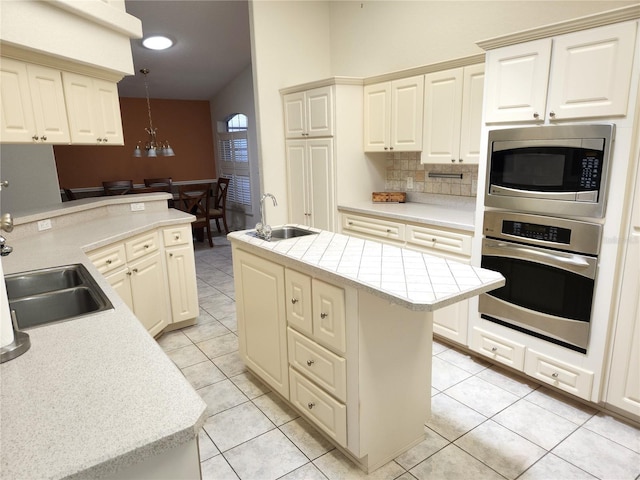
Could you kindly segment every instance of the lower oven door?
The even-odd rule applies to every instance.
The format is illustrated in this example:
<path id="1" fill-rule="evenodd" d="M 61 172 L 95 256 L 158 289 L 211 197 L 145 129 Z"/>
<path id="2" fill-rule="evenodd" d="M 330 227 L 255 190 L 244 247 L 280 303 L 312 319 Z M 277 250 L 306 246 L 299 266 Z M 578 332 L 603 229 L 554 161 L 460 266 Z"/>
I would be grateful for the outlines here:
<path id="1" fill-rule="evenodd" d="M 501 273 L 506 279 L 505 286 L 479 296 L 479 311 L 484 318 L 582 352 L 586 352 L 588 340 L 597 262 L 597 258 L 571 253 L 562 252 L 500 240 L 484 239 L 481 266 Z"/>

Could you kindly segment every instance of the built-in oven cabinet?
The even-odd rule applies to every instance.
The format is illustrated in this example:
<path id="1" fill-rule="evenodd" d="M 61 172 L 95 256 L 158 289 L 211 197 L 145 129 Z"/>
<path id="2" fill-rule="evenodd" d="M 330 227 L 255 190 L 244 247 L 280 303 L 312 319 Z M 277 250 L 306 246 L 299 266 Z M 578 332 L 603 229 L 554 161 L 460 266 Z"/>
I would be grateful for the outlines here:
<path id="1" fill-rule="evenodd" d="M 365 239 L 371 239 L 388 244 L 420 251 L 434 255 L 453 259 L 460 262 L 469 263 L 471 256 L 472 235 L 467 232 L 430 226 L 420 225 L 402 222 L 385 218 L 347 213 L 342 213 L 342 232 L 349 235 Z M 433 312 L 433 332 L 437 335 L 462 345 L 467 345 L 467 338 L 469 302 L 465 300 Z"/>
<path id="2" fill-rule="evenodd" d="M 539 123 L 588 118 L 595 118 L 624 116 L 627 112 L 636 33 L 636 21 L 631 21 L 566 34 L 491 50 L 486 53 L 486 68 L 485 123 L 518 122 Z"/>
<path id="3" fill-rule="evenodd" d="M 635 185 L 635 192 L 631 209 L 631 216 L 625 238 L 628 239 L 622 252 L 622 262 L 619 274 L 619 289 L 617 297 L 614 328 L 609 347 L 611 357 L 607 371 L 607 388 L 605 398 L 606 403 L 636 416 L 640 420 L 640 169 L 638 164 Z"/>

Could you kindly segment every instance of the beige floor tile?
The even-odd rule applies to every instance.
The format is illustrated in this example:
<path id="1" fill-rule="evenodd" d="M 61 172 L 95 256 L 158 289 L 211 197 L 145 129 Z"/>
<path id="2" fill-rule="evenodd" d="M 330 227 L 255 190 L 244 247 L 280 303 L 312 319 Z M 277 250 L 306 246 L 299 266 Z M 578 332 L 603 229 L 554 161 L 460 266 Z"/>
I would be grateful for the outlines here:
<path id="1" fill-rule="evenodd" d="M 222 455 L 218 455 L 201 463 L 201 470 L 202 480 L 239 480 L 239 477 L 238 477 Z"/>
<path id="2" fill-rule="evenodd" d="M 492 419 L 503 426 L 520 435 L 530 441 L 548 450 L 550 450 L 566 438 L 580 426 L 545 409 L 524 399 L 519 401 L 497 414 Z"/>
<path id="3" fill-rule="evenodd" d="M 456 445 L 497 472 L 509 479 L 515 479 L 545 454 L 545 450 L 493 421 L 488 420 L 456 441 Z"/>
<path id="4" fill-rule="evenodd" d="M 492 366 L 476 374 L 477 377 L 495 385 L 511 393 L 520 397 L 524 397 L 539 387 L 539 385 L 532 381 L 502 369 L 496 366 Z"/>
<path id="5" fill-rule="evenodd" d="M 596 478 L 583 470 L 558 457 L 551 453 L 548 453 L 519 477 L 518 480 L 549 480 L 553 479 L 572 480 L 595 480 Z"/>
<path id="6" fill-rule="evenodd" d="M 440 391 L 443 391 L 464 380 L 471 377 L 472 374 L 434 355 L 432 362 L 432 386 Z"/>
<path id="7" fill-rule="evenodd" d="M 584 424 L 584 427 L 634 451 L 640 454 L 640 429 L 633 426 L 603 412 L 599 412 Z"/>
<path id="8" fill-rule="evenodd" d="M 225 452 L 224 456 L 234 470 L 242 480 L 275 480 L 295 470 L 309 462 L 309 461 L 281 431 L 274 429 Z"/>
<path id="9" fill-rule="evenodd" d="M 576 424 L 581 425 L 591 418 L 598 410 L 587 406 L 565 395 L 553 391 L 544 387 L 540 387 L 526 396 L 525 399 L 571 421 Z"/>
<path id="10" fill-rule="evenodd" d="M 269 392 L 271 389 L 259 380 L 251 373 L 249 371 L 230 377 L 230 380 L 250 399 L 254 398 Z"/>
<path id="11" fill-rule="evenodd" d="M 425 439 L 417 445 L 413 447 L 393 460 L 405 469 L 409 470 L 449 444 L 449 441 L 432 430 L 428 428 L 425 428 Z"/>
<path id="12" fill-rule="evenodd" d="M 246 367 L 242 361 L 238 351 L 237 350 L 224 355 L 213 358 L 213 362 L 223 373 L 229 377 L 231 377 L 247 371 Z"/>
<path id="13" fill-rule="evenodd" d="M 201 323 L 180 330 L 194 343 L 198 343 L 216 337 L 222 336 L 230 333 L 230 331 L 223 325 L 212 317 L 211 317 L 210 321 Z"/>
<path id="14" fill-rule="evenodd" d="M 313 461 L 314 465 L 330 480 L 392 480 L 403 474 L 405 471 L 402 467 L 393 461 L 386 464 L 369 474 L 364 473 L 362 470 L 337 450 L 333 450 L 329 452 Z"/>
<path id="15" fill-rule="evenodd" d="M 447 395 L 488 417 L 493 415 L 519 400 L 519 397 L 477 377 L 470 377 L 444 391 Z"/>
<path id="16" fill-rule="evenodd" d="M 166 352 L 169 358 L 180 368 L 184 368 L 207 360 L 206 355 L 194 345 L 190 343 L 190 345 L 182 347 Z"/>
<path id="17" fill-rule="evenodd" d="M 552 450 L 555 455 L 599 478 L 621 480 L 633 480 L 640 476 L 640 454 L 637 453 L 585 428 L 581 428 Z"/>
<path id="18" fill-rule="evenodd" d="M 209 358 L 211 359 L 234 352 L 238 350 L 238 337 L 234 334 L 230 332 L 224 327 L 222 327 L 230 333 L 197 343 L 197 347 Z"/>
<path id="19" fill-rule="evenodd" d="M 189 382 L 190 382 L 194 389 L 198 389 L 218 382 L 226 379 L 226 376 L 209 360 L 183 368 L 182 372 Z"/>
<path id="20" fill-rule="evenodd" d="M 413 476 L 420 480 L 505 480 L 502 476 L 453 444 L 450 444 L 409 471 Z"/>
<path id="21" fill-rule="evenodd" d="M 248 401 L 248 399 L 231 381 L 227 379 L 209 386 L 202 388 L 196 391 L 207 405 L 206 416 L 211 416 Z"/>
<path id="22" fill-rule="evenodd" d="M 179 348 L 192 345 L 191 340 L 180 330 L 169 332 L 163 334 L 159 337 L 157 341 L 161 348 L 166 352 Z"/>
<path id="23" fill-rule="evenodd" d="M 477 357 L 472 357 L 470 354 L 451 348 L 438 354 L 437 356 L 442 359 L 472 374 L 476 374 L 484 370 L 490 366 L 491 364 Z"/>
<path id="24" fill-rule="evenodd" d="M 300 416 L 293 408 L 288 405 L 278 396 L 273 391 L 266 394 L 255 398 L 254 397 L 253 402 L 275 425 L 279 426 L 292 420 Z"/>
<path id="25" fill-rule="evenodd" d="M 325 476 L 312 464 L 308 463 L 284 476 L 279 480 L 327 480 Z"/>
<path id="26" fill-rule="evenodd" d="M 275 428 L 274 424 L 254 405 L 250 401 L 219 413 L 208 418 L 203 427 L 206 432 L 220 451 L 224 452 L 242 443 L 269 431 Z"/>
<path id="27" fill-rule="evenodd" d="M 334 445 L 323 436 L 302 417 L 299 417 L 289 422 L 280 426 L 280 430 L 311 460 L 315 459 L 335 448 Z"/>
<path id="28" fill-rule="evenodd" d="M 432 397 L 432 414 L 430 419 L 426 425 L 450 441 L 453 441 L 463 435 L 483 422 L 487 420 L 487 417 L 472 409 L 443 393 L 441 393 Z"/>
<path id="29" fill-rule="evenodd" d="M 215 445 L 204 429 L 200 429 L 198 436 L 198 445 L 199 449 L 200 461 L 202 462 L 220 453 Z"/>

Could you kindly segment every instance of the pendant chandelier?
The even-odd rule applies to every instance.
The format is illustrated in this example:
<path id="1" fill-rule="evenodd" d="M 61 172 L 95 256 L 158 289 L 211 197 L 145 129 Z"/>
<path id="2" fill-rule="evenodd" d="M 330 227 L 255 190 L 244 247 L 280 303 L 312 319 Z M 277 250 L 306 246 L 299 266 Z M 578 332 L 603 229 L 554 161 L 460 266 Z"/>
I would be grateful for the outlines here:
<path id="1" fill-rule="evenodd" d="M 149 121 L 149 127 L 145 129 L 149 137 L 146 142 L 143 150 L 141 146 L 142 141 L 138 141 L 135 149 L 133 153 L 133 157 L 140 157 L 144 156 L 148 157 L 167 156 L 176 156 L 168 141 L 160 142 L 157 141 L 157 128 L 153 128 L 149 94 L 147 79 L 148 69 L 144 68 L 139 71 L 144 75 L 144 80 L 148 113 Z"/>

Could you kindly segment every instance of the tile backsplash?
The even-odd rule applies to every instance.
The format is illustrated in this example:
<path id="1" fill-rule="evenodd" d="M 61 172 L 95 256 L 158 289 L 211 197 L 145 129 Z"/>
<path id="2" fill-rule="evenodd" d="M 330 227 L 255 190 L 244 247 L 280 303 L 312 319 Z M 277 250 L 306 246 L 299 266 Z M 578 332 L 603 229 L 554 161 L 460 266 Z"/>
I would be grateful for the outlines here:
<path id="1" fill-rule="evenodd" d="M 446 164 L 420 164 L 420 152 L 403 152 L 401 153 L 388 153 L 386 157 L 386 174 L 385 191 L 401 191 L 421 193 L 430 193 L 471 197 L 475 197 L 477 192 L 478 165 Z M 462 174 L 462 178 L 429 178 L 429 172 Z M 407 187 L 410 182 L 414 183 L 411 189 Z M 413 179 L 408 182 L 408 178 Z"/>

